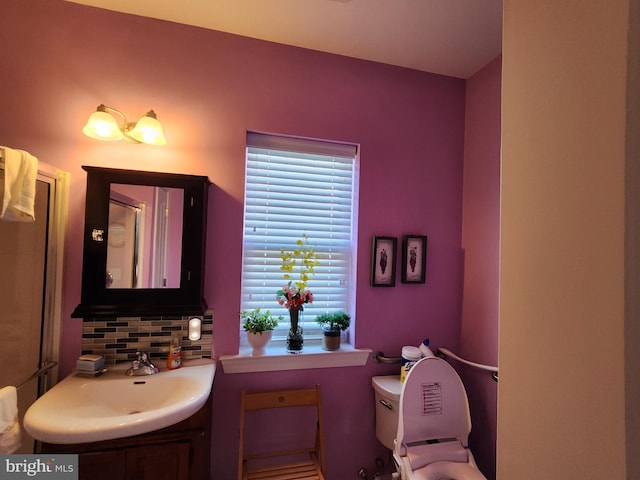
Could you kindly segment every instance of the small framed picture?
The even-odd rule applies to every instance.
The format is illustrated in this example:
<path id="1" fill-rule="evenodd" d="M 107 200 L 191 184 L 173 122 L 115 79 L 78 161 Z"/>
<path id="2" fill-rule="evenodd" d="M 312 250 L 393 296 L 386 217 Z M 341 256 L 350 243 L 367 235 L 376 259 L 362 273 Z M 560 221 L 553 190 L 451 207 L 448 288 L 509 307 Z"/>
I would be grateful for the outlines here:
<path id="1" fill-rule="evenodd" d="M 374 236 L 372 244 L 371 277 L 371 287 L 395 287 L 396 257 L 397 237 L 390 237 Z"/>
<path id="2" fill-rule="evenodd" d="M 425 283 L 426 279 L 427 236 L 409 235 L 403 236 L 402 257 L 402 272 L 401 283 Z"/>

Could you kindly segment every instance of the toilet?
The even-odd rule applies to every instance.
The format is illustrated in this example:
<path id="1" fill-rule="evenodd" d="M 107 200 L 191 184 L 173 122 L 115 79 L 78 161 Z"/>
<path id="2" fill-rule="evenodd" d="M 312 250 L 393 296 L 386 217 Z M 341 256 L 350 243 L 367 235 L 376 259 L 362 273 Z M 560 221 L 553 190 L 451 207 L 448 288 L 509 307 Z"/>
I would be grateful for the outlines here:
<path id="1" fill-rule="evenodd" d="M 471 428 L 470 414 L 466 392 L 459 376 L 449 363 L 439 357 L 428 357 L 420 360 L 412 367 L 403 384 L 398 376 L 376 376 L 372 378 L 372 385 L 375 391 L 376 433 L 378 440 L 393 452 L 394 462 L 398 473 L 393 476 L 405 480 L 486 480 L 485 476 L 480 472 L 468 447 L 468 438 Z"/>

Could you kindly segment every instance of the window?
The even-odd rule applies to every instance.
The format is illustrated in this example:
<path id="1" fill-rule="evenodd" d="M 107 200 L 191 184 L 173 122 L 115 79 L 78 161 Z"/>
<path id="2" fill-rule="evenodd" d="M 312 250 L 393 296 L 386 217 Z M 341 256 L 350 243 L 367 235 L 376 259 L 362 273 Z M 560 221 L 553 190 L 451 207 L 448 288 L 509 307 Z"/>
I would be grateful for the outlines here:
<path id="1" fill-rule="evenodd" d="M 283 320 L 274 332 L 272 343 L 284 342 L 289 328 L 288 311 L 276 302 L 276 292 L 286 284 L 281 269 L 281 249 L 292 250 L 304 233 L 319 256 L 320 263 L 307 285 L 314 295 L 314 302 L 305 305 L 303 320 L 305 342 L 320 337 L 321 332 L 314 319 L 320 313 L 342 310 L 353 315 L 355 302 L 355 242 L 357 175 L 357 146 L 251 133 L 247 133 L 247 141 L 241 310 L 260 308 L 276 315 L 283 315 Z M 241 343 L 245 343 L 245 336 L 241 335 Z"/>

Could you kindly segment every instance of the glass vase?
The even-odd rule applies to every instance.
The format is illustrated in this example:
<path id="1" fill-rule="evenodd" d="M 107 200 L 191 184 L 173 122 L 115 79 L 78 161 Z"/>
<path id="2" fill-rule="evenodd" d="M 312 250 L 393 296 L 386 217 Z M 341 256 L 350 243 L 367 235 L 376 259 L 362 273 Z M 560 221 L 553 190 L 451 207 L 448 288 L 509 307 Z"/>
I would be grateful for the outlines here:
<path id="1" fill-rule="evenodd" d="M 287 339 L 287 352 L 292 353 L 301 353 L 303 348 L 303 330 L 301 324 L 302 307 L 298 308 L 289 308 L 290 322 L 290 327 Z"/>

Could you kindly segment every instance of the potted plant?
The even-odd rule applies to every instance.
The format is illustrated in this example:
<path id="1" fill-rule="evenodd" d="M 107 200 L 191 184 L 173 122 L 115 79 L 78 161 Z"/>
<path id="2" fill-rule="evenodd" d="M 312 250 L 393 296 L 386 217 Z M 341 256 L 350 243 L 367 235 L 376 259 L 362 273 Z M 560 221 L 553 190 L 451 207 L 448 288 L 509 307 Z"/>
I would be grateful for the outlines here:
<path id="1" fill-rule="evenodd" d="M 271 339 L 273 330 L 278 324 L 278 320 L 282 320 L 282 316 L 276 317 L 272 316 L 269 310 L 263 311 L 259 308 L 247 311 L 240 312 L 243 328 L 247 333 L 247 337 L 249 344 L 253 347 L 252 355 L 260 355 L 264 354 L 266 345 Z"/>
<path id="2" fill-rule="evenodd" d="M 329 351 L 338 350 L 340 347 L 340 339 L 341 331 L 346 330 L 350 324 L 350 315 L 344 312 L 340 311 L 338 312 L 321 314 L 316 317 L 315 321 L 323 327 L 323 349 Z"/>

